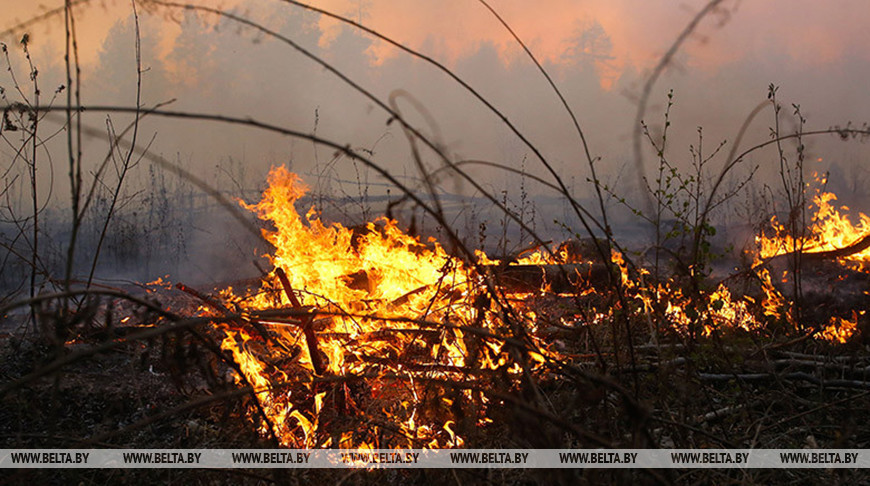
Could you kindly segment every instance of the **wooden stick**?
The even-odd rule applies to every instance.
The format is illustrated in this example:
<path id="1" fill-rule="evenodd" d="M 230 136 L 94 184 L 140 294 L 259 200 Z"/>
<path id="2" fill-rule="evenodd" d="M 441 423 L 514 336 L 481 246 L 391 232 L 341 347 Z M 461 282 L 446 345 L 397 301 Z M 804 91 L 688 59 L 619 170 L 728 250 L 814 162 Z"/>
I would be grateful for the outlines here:
<path id="1" fill-rule="evenodd" d="M 306 343 L 314 370 L 315 374 L 322 376 L 326 370 L 325 364 L 324 364 L 318 348 L 316 335 L 312 325 L 314 315 L 303 318 L 302 328 Z M 282 268 L 278 267 L 275 271 L 291 304 L 294 308 L 301 309 L 302 307 L 301 303 L 296 296 L 288 278 L 286 274 Z"/>

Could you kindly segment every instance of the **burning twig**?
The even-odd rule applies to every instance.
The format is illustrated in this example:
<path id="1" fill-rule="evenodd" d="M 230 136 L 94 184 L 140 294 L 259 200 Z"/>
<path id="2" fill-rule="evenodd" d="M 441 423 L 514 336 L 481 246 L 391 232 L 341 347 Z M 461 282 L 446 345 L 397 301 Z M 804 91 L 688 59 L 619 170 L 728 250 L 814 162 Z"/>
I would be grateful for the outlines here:
<path id="1" fill-rule="evenodd" d="M 215 310 L 227 314 L 231 312 L 224 305 L 208 296 L 203 294 L 196 290 L 181 283 L 176 284 L 176 288 L 186 293 L 195 297 L 211 307 Z"/>

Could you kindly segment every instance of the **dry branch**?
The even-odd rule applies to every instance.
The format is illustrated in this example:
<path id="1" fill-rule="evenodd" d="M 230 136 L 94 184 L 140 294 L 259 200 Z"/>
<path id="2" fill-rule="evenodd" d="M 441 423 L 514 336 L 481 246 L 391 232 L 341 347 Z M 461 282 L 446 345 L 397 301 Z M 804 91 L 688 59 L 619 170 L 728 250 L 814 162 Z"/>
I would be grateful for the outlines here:
<path id="1" fill-rule="evenodd" d="M 213 309 L 225 315 L 233 314 L 226 306 L 212 298 L 199 292 L 192 288 L 182 283 L 177 283 L 176 288 L 190 295 L 195 297 Z M 269 334 L 264 326 L 259 321 L 252 319 L 247 319 L 238 317 L 231 320 L 240 325 L 247 323 L 251 325 L 263 339 L 264 341 L 274 343 L 286 351 L 291 352 L 283 343 L 272 338 Z"/>

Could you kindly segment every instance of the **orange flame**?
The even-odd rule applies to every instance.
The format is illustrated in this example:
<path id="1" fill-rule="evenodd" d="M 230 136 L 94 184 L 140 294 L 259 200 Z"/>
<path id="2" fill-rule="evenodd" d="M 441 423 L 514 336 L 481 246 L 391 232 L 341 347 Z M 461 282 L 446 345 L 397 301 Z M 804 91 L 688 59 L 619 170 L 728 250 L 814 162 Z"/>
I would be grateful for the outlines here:
<path id="1" fill-rule="evenodd" d="M 821 338 L 830 342 L 837 343 L 845 343 L 849 341 L 857 330 L 858 313 L 853 311 L 850 319 L 846 319 L 834 316 L 830 320 L 828 325 L 824 328 L 820 334 Z M 865 311 L 861 311 L 862 316 Z"/>
<path id="2" fill-rule="evenodd" d="M 487 299 L 480 299 L 484 281 L 473 268 L 447 254 L 439 244 L 431 239 L 425 244 L 399 230 L 394 221 L 381 218 L 361 229 L 323 224 L 312 209 L 302 218 L 294 205 L 307 189 L 297 176 L 282 167 L 271 170 L 268 187 L 259 203 L 245 206 L 274 227 L 263 234 L 276 249 L 269 257 L 276 270 L 283 269 L 295 294 L 293 300 L 281 289 L 274 272 L 265 280 L 262 292 L 243 298 L 225 290 L 223 298 L 253 312 L 268 309 L 312 309 L 314 347 L 298 346 L 310 335 L 301 333 L 299 324 L 286 325 L 288 320 L 259 319 L 283 346 L 298 353 L 290 367 L 269 366 L 262 357 L 272 351 L 258 350 L 257 338 L 237 326 L 221 325 L 225 333 L 222 348 L 231 351 L 244 376 L 237 377 L 258 391 L 259 408 L 268 419 L 261 432 L 272 432 L 285 446 L 378 448 L 391 447 L 458 447 L 464 443 L 453 421 L 434 417 L 424 389 L 427 382 L 461 375 L 466 378 L 471 369 L 503 369 L 510 362 L 500 340 L 482 339 L 471 353 L 466 333 L 482 328 L 491 330 L 499 325 L 499 308 Z M 322 431 L 323 410 L 331 407 L 335 423 L 366 401 L 365 407 L 378 406 L 389 417 L 403 440 L 380 442 L 382 427 L 371 425 L 360 430 L 346 430 L 338 436 Z M 324 375 L 338 378 L 376 374 L 380 378 L 371 381 L 364 396 L 354 396 L 353 386 L 339 380 L 332 387 L 311 385 L 313 362 L 309 349 L 318 349 L 326 365 Z M 552 354 L 542 346 L 540 352 L 528 352 L 531 363 L 542 361 Z M 525 328 L 534 330 L 534 313 L 523 315 Z M 485 405 L 485 400 L 464 389 L 464 398 Z M 514 375 L 521 370 L 515 363 L 504 371 Z M 292 380 L 304 377 L 305 389 Z M 452 407 L 451 398 L 439 406 Z M 313 404 L 306 398 L 317 392 Z M 488 420 L 480 413 L 478 424 Z M 411 361 L 417 366 L 402 364 Z"/>
<path id="3" fill-rule="evenodd" d="M 811 207 L 816 208 L 808 236 L 795 239 L 774 216 L 771 220 L 771 225 L 778 235 L 773 237 L 758 236 L 757 241 L 760 248 L 759 258 L 766 259 L 798 249 L 808 253 L 812 253 L 837 250 L 848 247 L 870 234 L 870 217 L 862 213 L 858 214 L 858 224 L 854 225 L 844 213 L 850 210 L 847 206 L 835 207 L 834 203 L 838 198 L 832 193 L 818 191 L 813 198 Z M 842 257 L 840 261 L 855 269 L 870 269 L 870 246 L 858 252 Z"/>
<path id="4" fill-rule="evenodd" d="M 832 193 L 817 190 L 810 207 L 815 209 L 810 226 L 805 236 L 794 238 L 775 216 L 771 220 L 771 226 L 776 234 L 771 237 L 761 235 L 755 238 L 759 248 L 756 263 L 797 250 L 810 254 L 824 252 L 832 252 L 848 248 L 870 236 L 870 217 L 862 213 L 857 213 L 858 224 L 853 224 L 848 215 L 849 208 L 844 205 L 837 208 L 834 203 L 838 198 Z M 816 337 L 830 342 L 841 343 L 848 341 L 857 328 L 857 314 L 853 313 L 852 320 L 832 317 L 826 327 Z M 762 302 L 766 315 L 781 317 L 783 310 L 787 308 L 785 299 L 773 286 L 769 273 L 765 268 L 758 272 L 766 298 Z M 837 261 L 844 267 L 859 271 L 867 271 L 870 267 L 870 246 L 838 257 Z M 791 314 L 786 314 L 786 319 L 796 325 Z M 815 180 L 824 184 L 824 179 L 814 174 Z M 784 272 L 783 281 L 788 276 Z"/>
<path id="5" fill-rule="evenodd" d="M 268 257 L 274 267 L 259 292 L 241 297 L 228 288 L 221 297 L 250 317 L 251 327 L 226 322 L 217 326 L 225 333 L 221 347 L 231 353 L 240 370 L 237 381 L 256 390 L 258 422 L 264 435 L 273 435 L 286 447 L 335 447 L 364 449 L 461 447 L 468 427 L 488 424 L 486 394 L 474 390 L 474 377 L 497 369 L 501 376 L 517 376 L 524 371 L 500 336 L 513 337 L 502 302 L 486 291 L 488 280 L 481 268 L 452 257 L 432 238 L 425 243 L 400 231 L 395 221 L 382 218 L 357 229 L 323 223 L 312 208 L 303 217 L 294 207 L 307 189 L 296 175 L 279 166 L 269 173 L 269 187 L 258 204 L 242 204 L 272 226 L 262 234 L 276 249 Z M 684 335 L 696 325 L 691 334 L 704 338 L 720 330 L 759 331 L 771 317 L 794 324 L 785 298 L 777 291 L 766 268 L 758 271 L 763 297 L 759 306 L 751 297 L 735 298 L 725 285 L 688 294 L 674 281 L 650 284 L 643 281 L 650 273 L 638 267 L 632 275 L 622 254 L 614 250 L 610 258 L 618 270 L 622 288 L 634 303 L 630 309 L 592 310 L 593 324 L 615 318 L 616 312 L 645 316 L 653 328 L 652 313 L 660 313 L 672 330 Z M 835 197 L 825 193 L 814 200 L 819 209 L 811 236 L 801 244 L 818 251 L 843 247 L 870 230 L 870 219 L 861 214 L 861 224 L 854 228 L 830 203 Z M 537 337 L 537 314 L 521 304 L 526 295 L 510 295 L 512 322 L 520 319 L 526 343 L 524 361 L 533 369 L 550 360 L 565 359 Z M 845 342 L 857 328 L 857 313 L 850 319 L 834 319 L 818 336 L 833 342 Z M 783 237 L 760 238 L 760 258 L 769 258 L 795 246 Z M 517 261 L 516 265 L 553 264 L 559 260 L 558 249 L 555 261 L 541 250 Z M 351 417 L 364 410 L 366 416 L 379 415 L 390 423 L 355 423 Z M 431 384 L 461 382 L 467 387 L 432 393 Z M 471 420 L 458 420 L 454 408 L 473 403 Z M 476 251 L 477 265 L 500 264 Z M 870 263 L 870 249 L 850 261 Z M 581 296 L 589 295 L 595 289 L 585 289 Z M 265 332 L 252 324 L 269 328 Z"/>

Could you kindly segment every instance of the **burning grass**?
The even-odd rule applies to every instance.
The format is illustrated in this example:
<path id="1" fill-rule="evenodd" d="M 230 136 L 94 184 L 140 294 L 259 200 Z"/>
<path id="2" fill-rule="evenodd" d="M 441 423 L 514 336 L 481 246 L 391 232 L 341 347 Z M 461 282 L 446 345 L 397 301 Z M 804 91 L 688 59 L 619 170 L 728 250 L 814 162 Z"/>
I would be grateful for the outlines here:
<path id="1" fill-rule="evenodd" d="M 263 233 L 276 250 L 270 259 L 275 268 L 257 293 L 237 296 L 230 288 L 222 293 L 222 302 L 239 308 L 247 324 L 256 322 L 263 334 L 250 325 L 224 324 L 222 348 L 231 351 L 244 376 L 238 378 L 264 390 L 258 397 L 266 422 L 263 426 L 287 447 L 462 447 L 467 428 L 489 423 L 485 408 L 490 399 L 480 392 L 494 376 L 514 381 L 525 372 L 534 374 L 545 358 L 559 359 L 538 336 L 535 314 L 517 303 L 515 295 L 489 299 L 483 275 L 472 266 L 448 255 L 435 240 L 425 244 L 401 232 L 393 221 L 382 219 L 356 230 L 322 223 L 311 209 L 303 219 L 294 206 L 305 188 L 296 176 L 279 167 L 270 174 L 270 186 L 259 203 L 249 207 L 275 228 Z M 263 347 L 269 347 L 275 363 L 264 358 Z"/>
<path id="2" fill-rule="evenodd" d="M 223 350 L 230 352 L 237 367 L 236 382 L 256 389 L 257 404 L 249 413 L 261 432 L 286 447 L 415 448 L 461 447 L 492 425 L 492 403 L 502 406 L 525 393 L 536 394 L 540 383 L 586 371 L 589 366 L 640 366 L 634 348 L 652 342 L 682 343 L 690 348 L 700 343 L 729 339 L 812 339 L 844 344 L 853 338 L 864 309 L 815 327 L 801 326 L 794 320 L 789 302 L 773 283 L 768 270 L 759 266 L 750 273 L 757 296 L 737 295 L 723 282 L 708 290 L 687 288 L 677 279 L 652 283 L 643 267 L 630 270 L 619 251 L 612 254 L 613 272 L 619 271 L 619 282 L 576 274 L 574 292 L 552 293 L 547 282 L 535 293 L 510 293 L 498 284 L 498 264 L 479 253 L 480 262 L 466 262 L 450 255 L 435 241 L 423 242 L 400 231 L 394 222 L 383 218 L 359 230 L 322 223 L 312 207 L 303 218 L 294 206 L 306 190 L 298 177 L 279 167 L 270 173 L 270 185 L 259 203 L 245 206 L 270 225 L 263 235 L 276 249 L 269 257 L 274 268 L 255 292 L 221 291 L 220 302 L 201 307 L 202 316 L 218 316 L 231 312 L 241 317 L 217 323 Z M 551 256 L 539 251 L 513 265 L 557 265 L 566 259 L 557 249 Z M 627 348 L 601 352 L 602 343 L 623 341 L 633 334 Z M 585 352 L 578 352 L 577 334 L 585 336 Z M 762 253 L 778 242 L 762 239 Z M 625 299 L 618 300 L 615 287 L 620 284 Z"/>

